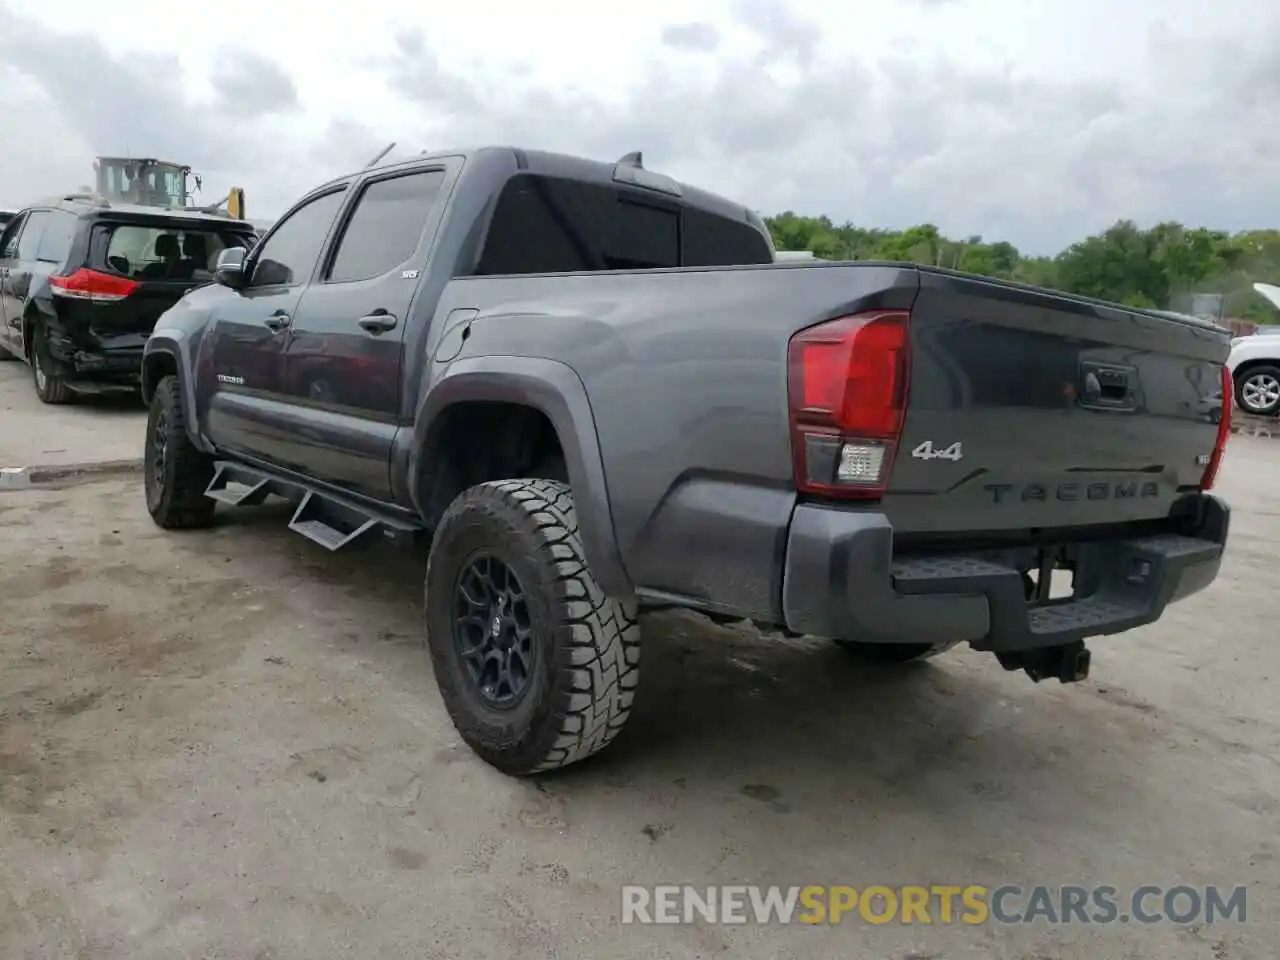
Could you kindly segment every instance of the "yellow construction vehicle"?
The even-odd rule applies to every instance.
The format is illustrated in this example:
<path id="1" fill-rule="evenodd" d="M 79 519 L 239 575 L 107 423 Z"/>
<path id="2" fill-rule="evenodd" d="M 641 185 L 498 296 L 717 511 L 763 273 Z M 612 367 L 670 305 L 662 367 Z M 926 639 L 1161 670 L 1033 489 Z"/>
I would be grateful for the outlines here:
<path id="1" fill-rule="evenodd" d="M 212 205 L 199 205 L 194 202 L 194 192 L 203 188 L 200 176 L 192 173 L 190 166 L 151 158 L 100 156 L 94 159 L 97 194 L 109 201 L 162 207 L 192 209 L 242 220 L 246 214 L 244 189 L 234 186 L 223 199 Z"/>

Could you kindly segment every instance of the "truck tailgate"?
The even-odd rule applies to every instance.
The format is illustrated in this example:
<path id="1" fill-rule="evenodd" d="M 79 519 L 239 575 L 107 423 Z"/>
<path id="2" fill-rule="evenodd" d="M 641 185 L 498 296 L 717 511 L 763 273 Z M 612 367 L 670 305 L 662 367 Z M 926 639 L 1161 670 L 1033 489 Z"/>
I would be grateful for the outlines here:
<path id="1" fill-rule="evenodd" d="M 1229 351 L 1229 336 L 1210 327 L 1026 287 L 921 267 L 921 284 L 910 318 L 910 392 L 903 434 L 884 504 L 898 534 L 1030 530 L 1139 521 L 1167 516 L 1174 500 L 1200 483 L 1217 435 L 1214 398 L 1221 394 L 1221 368 Z"/>

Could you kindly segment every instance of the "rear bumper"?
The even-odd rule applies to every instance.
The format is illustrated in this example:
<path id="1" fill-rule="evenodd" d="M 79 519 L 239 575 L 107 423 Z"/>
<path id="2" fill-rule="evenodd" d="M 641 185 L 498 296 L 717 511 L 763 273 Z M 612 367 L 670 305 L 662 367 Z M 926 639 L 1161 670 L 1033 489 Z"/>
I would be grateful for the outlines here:
<path id="1" fill-rule="evenodd" d="M 134 385 L 140 382 L 145 337 L 134 334 L 100 337 L 88 331 L 81 331 L 72 336 L 68 331 L 53 328 L 50 332 L 49 347 L 53 360 L 64 368 L 65 375 L 72 379 Z"/>
<path id="2" fill-rule="evenodd" d="M 1107 540 L 1081 545 L 1076 575 L 1077 597 L 1062 604 L 1033 608 L 1026 603 L 1020 571 L 985 557 L 963 554 L 894 561 L 892 528 L 885 516 L 806 504 L 796 507 L 788 536 L 783 588 L 783 613 L 789 629 L 812 635 L 882 643 L 925 643 L 968 642 L 982 650 L 1010 651 L 1065 644 L 1093 636 L 1117 633 L 1158 620 L 1167 605 L 1206 588 L 1218 574 L 1229 528 L 1230 510 L 1221 499 L 1208 494 L 1195 497 L 1193 525 L 1182 533 L 1121 540 Z"/>

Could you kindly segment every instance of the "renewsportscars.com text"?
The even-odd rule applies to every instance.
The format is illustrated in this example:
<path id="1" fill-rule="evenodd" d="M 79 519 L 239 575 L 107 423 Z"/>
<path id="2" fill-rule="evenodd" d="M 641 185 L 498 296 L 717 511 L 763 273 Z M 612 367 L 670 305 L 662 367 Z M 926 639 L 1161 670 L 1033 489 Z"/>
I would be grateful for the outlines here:
<path id="1" fill-rule="evenodd" d="M 729 885 L 703 887 L 688 885 L 626 886 L 622 892 L 622 923 L 677 924 L 697 922 L 719 924 L 836 924 L 841 923 L 946 925 L 951 924 L 1126 924 L 1246 922 L 1247 888 L 1142 885 L 1127 893 L 1108 885 L 1091 886 L 943 885 L 854 886 L 835 885 L 777 886 Z"/>

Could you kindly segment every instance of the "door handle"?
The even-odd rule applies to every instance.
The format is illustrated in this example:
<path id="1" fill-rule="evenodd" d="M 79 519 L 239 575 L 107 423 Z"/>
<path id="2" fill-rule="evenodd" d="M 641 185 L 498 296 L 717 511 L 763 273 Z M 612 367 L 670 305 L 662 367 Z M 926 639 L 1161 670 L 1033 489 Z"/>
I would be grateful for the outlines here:
<path id="1" fill-rule="evenodd" d="M 360 318 L 357 322 L 360 327 L 370 334 L 375 336 L 394 328 L 398 321 L 396 317 L 384 311 L 375 311 L 375 312 Z"/>
<path id="2" fill-rule="evenodd" d="M 285 329 L 290 324 L 290 316 L 282 311 L 277 311 L 269 316 L 263 321 L 264 326 L 273 332 L 277 333 Z"/>

